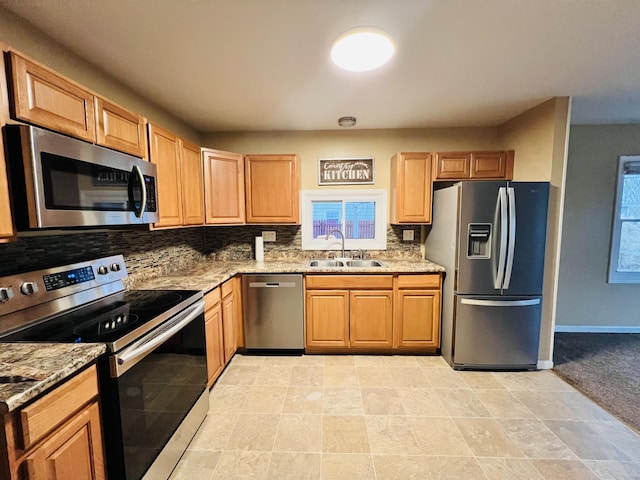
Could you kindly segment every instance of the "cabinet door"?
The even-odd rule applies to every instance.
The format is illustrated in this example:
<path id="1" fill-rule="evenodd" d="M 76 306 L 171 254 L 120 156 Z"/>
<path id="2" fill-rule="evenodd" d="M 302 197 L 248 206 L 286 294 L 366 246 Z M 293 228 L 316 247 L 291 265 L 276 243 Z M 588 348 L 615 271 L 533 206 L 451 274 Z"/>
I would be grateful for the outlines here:
<path id="1" fill-rule="evenodd" d="M 0 134 L 0 243 L 16 238 L 15 237 L 9 193 L 8 174 L 3 141 L 3 135 Z M 2 119 L 6 110 L 5 98 L 4 79 L 0 77 L 0 119 Z M 0 65 L 2 65 L 1 60 Z"/>
<path id="2" fill-rule="evenodd" d="M 44 67 L 22 57 L 14 52 L 10 52 L 11 74 L 13 94 L 12 114 L 16 119 L 35 124 L 91 142 L 95 142 L 96 136 L 93 95 L 84 88 Z"/>
<path id="3" fill-rule="evenodd" d="M 241 224 L 245 222 L 245 206 L 244 161 L 241 154 L 211 150 L 203 150 L 205 181 L 206 224 Z"/>
<path id="4" fill-rule="evenodd" d="M 219 301 L 212 308 L 207 310 L 205 314 L 205 329 L 207 357 L 208 385 L 210 388 L 225 367 L 224 357 L 223 330 L 222 317 L 222 310 Z"/>
<path id="5" fill-rule="evenodd" d="M 181 189 L 182 191 L 183 225 L 204 225 L 204 198 L 203 173 L 200 147 L 184 140 L 180 139 L 180 155 L 182 179 Z"/>
<path id="6" fill-rule="evenodd" d="M 349 346 L 349 291 L 318 291 L 308 290 L 306 294 L 305 335 L 305 347 L 324 347 L 345 348 Z"/>
<path id="7" fill-rule="evenodd" d="M 224 342 L 224 361 L 225 365 L 231 360 L 237 348 L 236 337 L 236 307 L 233 292 L 223 297 L 222 302 L 223 344 Z"/>
<path id="8" fill-rule="evenodd" d="M 350 347 L 385 348 L 391 348 L 393 343 L 392 332 L 392 291 L 350 291 Z"/>
<path id="9" fill-rule="evenodd" d="M 455 179 L 464 179 L 470 177 L 470 160 L 471 156 L 470 152 L 448 152 L 446 153 L 436 153 L 435 158 L 434 179 L 440 180 Z"/>
<path id="10" fill-rule="evenodd" d="M 395 333 L 395 347 L 418 348 L 422 347 L 431 348 L 436 348 L 440 346 L 440 291 L 426 290 L 398 290 L 396 298 Z"/>
<path id="11" fill-rule="evenodd" d="M 182 213 L 182 198 L 179 142 L 177 136 L 149 122 L 150 162 L 157 164 L 157 199 L 159 211 L 159 222 L 154 224 L 154 227 L 182 226 L 183 222 Z"/>
<path id="12" fill-rule="evenodd" d="M 232 281 L 233 292 L 236 309 L 235 314 L 236 322 L 235 326 L 236 332 L 236 345 L 238 348 L 245 347 L 243 312 L 242 282 L 240 274 L 235 276 Z"/>
<path id="13" fill-rule="evenodd" d="M 392 207 L 392 223 L 431 223 L 432 203 L 432 185 L 431 170 L 432 164 L 431 153 L 400 153 L 392 158 L 391 185 L 396 191 L 391 205 L 395 202 L 395 208 Z"/>
<path id="14" fill-rule="evenodd" d="M 101 97 L 95 97 L 96 127 L 96 143 L 100 145 L 143 158 L 147 158 L 147 147 L 145 127 L 145 119 L 139 115 L 121 107 Z"/>
<path id="15" fill-rule="evenodd" d="M 26 457 L 25 461 L 27 478 L 31 480 L 104 480 L 105 476 L 103 444 L 98 403 L 96 402 L 79 413 L 47 439 L 30 454 Z"/>
<path id="16" fill-rule="evenodd" d="M 471 152 L 471 160 L 470 177 L 472 178 L 485 179 L 501 179 L 505 178 L 507 166 L 507 153 L 503 151 L 496 152 Z"/>
<path id="17" fill-rule="evenodd" d="M 246 215 L 247 223 L 300 223 L 299 200 L 299 160 L 296 154 L 289 154 L 285 155 L 245 155 L 246 209 Z"/>

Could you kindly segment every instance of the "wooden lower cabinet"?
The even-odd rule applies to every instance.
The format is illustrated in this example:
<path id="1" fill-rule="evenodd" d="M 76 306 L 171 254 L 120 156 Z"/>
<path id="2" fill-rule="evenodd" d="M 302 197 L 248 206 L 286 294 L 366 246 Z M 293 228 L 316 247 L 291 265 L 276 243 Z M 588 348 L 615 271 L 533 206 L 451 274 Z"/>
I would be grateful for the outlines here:
<path id="1" fill-rule="evenodd" d="M 305 350 L 311 353 L 361 351 L 435 353 L 440 344 L 441 273 L 425 274 L 371 275 L 307 275 L 305 281 L 306 285 L 305 302 Z"/>
<path id="2" fill-rule="evenodd" d="M 324 350 L 334 350 L 359 349 L 366 350 L 387 349 L 392 347 L 393 283 L 393 275 L 308 275 L 306 279 L 305 330 L 305 348 L 311 351 L 315 349 Z"/>
<path id="3" fill-rule="evenodd" d="M 44 479 L 51 480 L 100 480 L 105 479 L 99 407 L 96 401 L 79 413 L 26 457 L 22 469 L 25 478 L 32 480 Z"/>
<path id="4" fill-rule="evenodd" d="M 224 352 L 224 361 L 225 365 L 231 360 L 237 349 L 236 325 L 237 319 L 237 303 L 234 287 L 234 279 L 231 279 L 222 284 L 221 288 L 222 300 L 222 317 Z"/>
<path id="5" fill-rule="evenodd" d="M 349 292 L 345 290 L 337 291 L 306 291 L 306 298 L 305 332 L 306 340 L 306 347 L 348 348 L 349 344 Z"/>
<path id="6" fill-rule="evenodd" d="M 96 366 L 91 366 L 60 385 L 50 392 L 18 410 L 4 414 L 2 429 L 0 436 L 0 478 L 14 480 L 102 480 L 106 478 L 104 458 L 104 450 L 98 399 L 98 383 Z"/>
<path id="7" fill-rule="evenodd" d="M 205 328 L 207 361 L 208 385 L 210 388 L 223 370 L 225 365 L 224 358 L 223 328 L 222 321 L 222 314 L 220 288 L 218 287 L 213 290 L 204 296 L 205 302 Z"/>
<path id="8" fill-rule="evenodd" d="M 435 349 L 440 347 L 441 278 L 440 274 L 430 274 L 428 275 L 398 275 L 395 295 L 394 340 L 393 344 L 394 348 L 405 349 L 419 349 L 424 348 Z"/>
<path id="9" fill-rule="evenodd" d="M 240 306 L 241 300 L 240 290 L 241 286 L 241 277 L 237 275 L 204 295 L 205 305 L 205 328 L 207 359 L 208 386 L 211 387 L 235 353 L 239 345 L 245 345 L 240 324 L 242 311 Z"/>
<path id="10" fill-rule="evenodd" d="M 379 348 L 392 348 L 392 291 L 351 291 L 349 299 L 349 323 L 350 327 L 349 336 L 351 347 Z"/>

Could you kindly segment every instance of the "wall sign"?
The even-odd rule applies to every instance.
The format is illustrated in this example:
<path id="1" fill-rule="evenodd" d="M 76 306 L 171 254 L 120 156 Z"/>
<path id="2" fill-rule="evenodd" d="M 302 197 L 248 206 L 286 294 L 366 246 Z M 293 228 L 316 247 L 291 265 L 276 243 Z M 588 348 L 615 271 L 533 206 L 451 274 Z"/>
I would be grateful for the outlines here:
<path id="1" fill-rule="evenodd" d="M 318 185 L 355 184 L 374 184 L 374 158 L 350 158 L 346 159 L 318 159 Z"/>

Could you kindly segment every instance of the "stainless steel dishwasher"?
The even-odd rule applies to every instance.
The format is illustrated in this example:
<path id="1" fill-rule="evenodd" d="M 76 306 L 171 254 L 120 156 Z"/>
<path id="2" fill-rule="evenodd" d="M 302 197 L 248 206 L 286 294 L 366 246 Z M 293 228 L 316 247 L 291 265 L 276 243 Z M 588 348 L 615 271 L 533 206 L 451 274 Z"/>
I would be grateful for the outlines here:
<path id="1" fill-rule="evenodd" d="M 301 274 L 257 274 L 253 275 L 243 275 L 243 290 L 245 345 L 247 350 L 296 350 L 302 352 L 304 348 L 303 281 Z"/>

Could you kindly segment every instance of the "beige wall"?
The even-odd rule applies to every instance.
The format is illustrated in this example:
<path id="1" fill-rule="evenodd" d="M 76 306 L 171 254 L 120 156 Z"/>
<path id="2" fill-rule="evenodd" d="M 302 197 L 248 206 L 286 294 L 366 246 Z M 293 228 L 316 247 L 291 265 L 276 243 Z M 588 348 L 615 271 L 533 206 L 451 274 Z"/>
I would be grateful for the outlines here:
<path id="1" fill-rule="evenodd" d="M 318 179 L 317 162 L 319 158 L 373 157 L 375 161 L 375 185 L 362 186 L 362 188 L 389 188 L 390 158 L 399 151 L 446 151 L 476 149 L 496 149 L 496 128 L 449 128 L 445 129 L 403 129 L 312 131 L 278 132 L 214 133 L 203 135 L 203 146 L 242 153 L 298 153 L 301 159 L 301 189 L 318 189 Z M 344 188 L 360 188 L 351 185 Z"/>
<path id="2" fill-rule="evenodd" d="M 545 262 L 545 272 L 543 290 L 543 306 L 539 353 L 540 366 L 552 367 L 553 335 L 556 318 L 556 311 L 560 249 L 562 237 L 562 220 L 567 151 L 567 142 L 570 113 L 570 99 L 566 97 L 557 97 L 543 103 L 498 127 L 498 137 L 502 149 L 515 149 L 514 181 L 550 181 L 550 191 Z"/>
<path id="3" fill-rule="evenodd" d="M 560 263 L 557 314 L 556 325 L 561 329 L 580 327 L 593 331 L 615 331 L 615 327 L 640 327 L 640 284 L 607 284 L 608 260 L 618 155 L 640 154 L 640 125 L 606 125 L 572 126 L 569 143 L 562 249 Z"/>
<path id="4" fill-rule="evenodd" d="M 106 72 L 67 50 L 58 43 L 34 28 L 22 19 L 0 6 L 0 41 L 33 59 L 45 65 L 119 104 L 144 116 L 183 137 L 197 143 L 201 140 L 197 131 L 184 122 L 133 92 L 126 86 L 109 76 Z"/>

